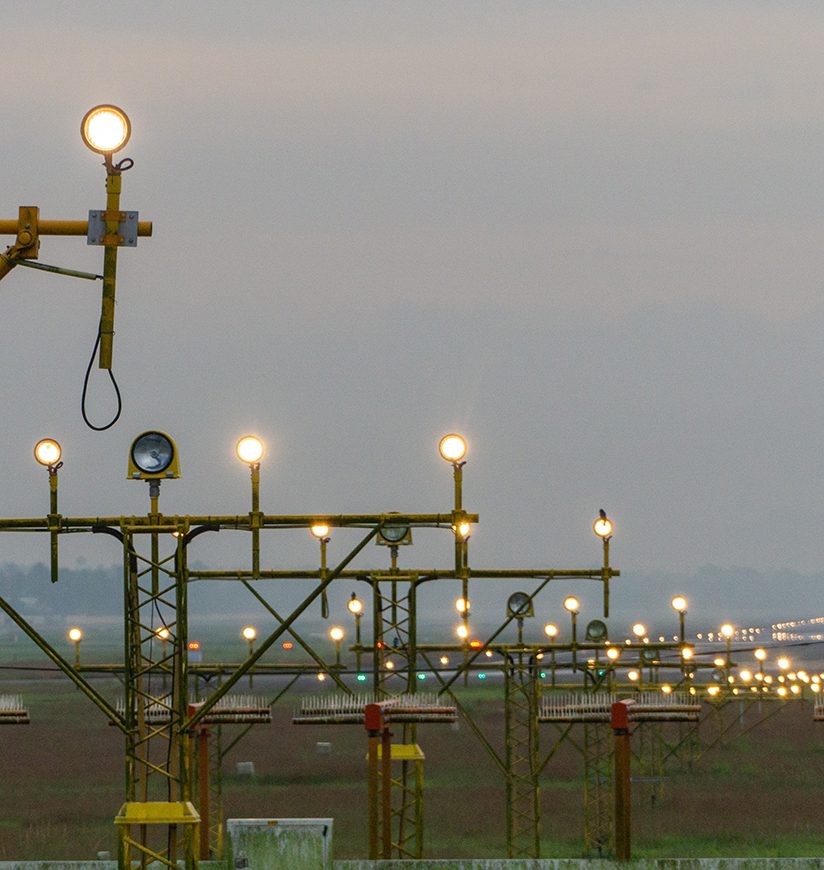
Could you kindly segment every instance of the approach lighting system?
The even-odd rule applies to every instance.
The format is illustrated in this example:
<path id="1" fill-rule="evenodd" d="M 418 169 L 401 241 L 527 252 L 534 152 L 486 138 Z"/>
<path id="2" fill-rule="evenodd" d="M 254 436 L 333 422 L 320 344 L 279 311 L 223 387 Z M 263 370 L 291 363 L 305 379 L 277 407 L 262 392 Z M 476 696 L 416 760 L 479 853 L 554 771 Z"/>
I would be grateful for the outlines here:
<path id="1" fill-rule="evenodd" d="M 687 600 L 683 595 L 678 595 L 673 597 L 671 601 L 671 605 L 674 610 L 679 613 L 685 613 L 687 609 Z"/>
<path id="2" fill-rule="evenodd" d="M 327 524 L 318 523 L 312 525 L 310 528 L 311 534 L 320 540 L 326 539 L 330 532 L 330 528 Z"/>
<path id="3" fill-rule="evenodd" d="M 264 446 L 262 441 L 257 437 L 253 435 L 248 435 L 240 438 L 236 445 L 236 454 L 240 460 L 250 465 L 254 465 L 260 462 L 264 452 Z"/>
<path id="4" fill-rule="evenodd" d="M 62 455 L 62 450 L 60 444 L 54 439 L 47 438 L 39 441 L 34 448 L 34 455 L 37 462 L 44 466 L 54 468 L 60 460 Z"/>
<path id="5" fill-rule="evenodd" d="M 116 106 L 104 104 L 94 107 L 85 114 L 81 123 L 81 135 L 84 142 L 89 149 L 100 154 L 111 154 L 123 149 L 129 140 L 131 132 L 131 125 L 128 117 L 125 112 Z"/>
<path id="6" fill-rule="evenodd" d="M 464 614 L 469 612 L 470 608 L 470 604 L 469 600 L 462 597 L 460 597 L 455 600 L 455 607 L 458 613 Z"/>
<path id="7" fill-rule="evenodd" d="M 363 610 L 363 602 L 357 597 L 356 593 L 353 592 L 347 604 L 347 608 L 351 614 L 358 616 L 362 614 Z"/>
<path id="8" fill-rule="evenodd" d="M 767 658 L 767 654 L 765 649 L 761 648 L 754 649 L 754 657 L 759 661 L 763 661 Z"/>
<path id="9" fill-rule="evenodd" d="M 555 638 L 558 633 L 558 629 L 556 625 L 552 623 L 547 623 L 544 627 L 544 633 L 547 637 L 551 638 Z"/>
<path id="10" fill-rule="evenodd" d="M 252 641 L 256 638 L 257 634 L 256 629 L 252 626 L 245 626 L 242 630 L 241 634 L 244 639 L 248 641 Z"/>
<path id="11" fill-rule="evenodd" d="M 720 628 L 720 633 L 724 638 L 729 639 L 733 637 L 734 633 L 734 627 L 728 623 L 724 623 Z"/>
<path id="12" fill-rule="evenodd" d="M 533 603 L 531 598 L 526 592 L 516 592 L 509 596 L 507 603 L 507 616 L 520 619 L 526 617 L 530 617 L 534 615 Z"/>
<path id="13" fill-rule="evenodd" d="M 341 642 L 344 636 L 344 632 L 342 628 L 337 626 L 333 626 L 329 631 L 329 635 L 332 640 L 336 642 Z"/>
<path id="14" fill-rule="evenodd" d="M 603 509 L 599 513 L 599 517 L 593 522 L 593 532 L 599 537 L 605 539 L 611 536 L 613 532 L 613 524 L 609 519 Z"/>
<path id="15" fill-rule="evenodd" d="M 471 537 L 472 527 L 470 523 L 466 521 L 462 521 L 459 523 L 452 526 L 453 531 L 458 539 L 462 541 L 466 541 Z"/>
<path id="16" fill-rule="evenodd" d="M 163 432 L 155 431 L 148 431 L 138 436 L 134 441 L 130 449 L 128 475 L 129 479 L 154 480 L 172 478 L 178 478 L 180 474 L 177 450 L 171 438 Z"/>
<path id="17" fill-rule="evenodd" d="M 466 454 L 467 450 L 467 444 L 464 438 L 457 434 L 451 433 L 442 437 L 439 443 L 438 449 L 440 454 L 443 459 L 454 464 L 460 462 Z"/>
<path id="18" fill-rule="evenodd" d="M 406 524 L 388 521 L 384 523 L 378 530 L 376 538 L 376 544 L 386 546 L 404 546 L 412 544 L 411 528 Z"/>
<path id="19" fill-rule="evenodd" d="M 632 627 L 632 631 L 634 635 L 638 638 L 643 638 L 647 632 L 646 628 L 643 624 L 639 623 L 635 623 Z"/>
<path id="20" fill-rule="evenodd" d="M 573 596 L 569 596 L 564 600 L 563 605 L 566 610 L 571 613 L 577 613 L 579 610 L 580 604 L 578 599 Z"/>
<path id="21" fill-rule="evenodd" d="M 77 627 L 73 627 L 68 630 L 67 636 L 69 640 L 76 643 L 82 640 L 83 636 L 83 633 L 81 629 Z"/>

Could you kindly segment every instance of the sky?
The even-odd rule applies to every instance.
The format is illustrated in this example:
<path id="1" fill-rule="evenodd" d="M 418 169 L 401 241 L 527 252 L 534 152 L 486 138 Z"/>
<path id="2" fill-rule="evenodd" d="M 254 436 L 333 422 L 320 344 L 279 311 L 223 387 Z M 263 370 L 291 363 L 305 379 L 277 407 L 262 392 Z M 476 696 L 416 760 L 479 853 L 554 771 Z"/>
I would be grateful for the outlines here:
<path id="1" fill-rule="evenodd" d="M 0 217 L 14 218 L 19 205 L 39 205 L 43 218 L 79 218 L 104 205 L 104 170 L 79 139 L 79 121 L 90 106 L 109 101 L 127 110 L 133 125 L 121 203 L 154 223 L 154 236 L 120 252 L 113 369 L 123 394 L 123 416 L 110 431 L 93 433 L 81 422 L 80 393 L 99 318 L 100 285 L 17 268 L 0 286 L 0 470 L 0 516 L 44 516 L 48 509 L 47 475 L 32 459 L 33 444 L 44 435 L 61 440 L 60 510 L 74 516 L 137 514 L 149 509 L 146 485 L 125 480 L 129 444 L 144 429 L 166 430 L 178 444 L 183 475 L 162 488 L 161 506 L 167 513 L 232 514 L 249 511 L 248 473 L 234 457 L 234 442 L 251 431 L 266 439 L 261 508 L 269 513 L 447 512 L 451 506 L 451 469 L 437 456 L 437 439 L 449 430 L 466 434 L 465 505 L 480 514 L 469 556 L 474 567 L 598 567 L 601 552 L 590 525 L 602 506 L 614 520 L 613 560 L 627 578 L 741 568 L 759 572 L 766 591 L 772 573 L 821 571 L 822 362 L 824 239 L 824 6 L 811 2 L 441 2 L 44 3 L 4 23 Z M 103 252 L 79 239 L 42 239 L 41 262 L 99 272 Z M 248 543 L 228 535 L 199 545 L 197 558 L 214 568 L 248 562 Z M 314 564 L 316 545 L 301 533 L 265 545 L 269 564 Z M 75 536 L 61 544 L 66 564 L 115 562 L 112 542 Z M 4 534 L 0 561 L 38 562 L 48 558 L 46 538 Z M 105 373 L 93 372 L 88 412 L 101 423 L 115 404 Z M 434 533 L 434 543 L 412 548 L 429 566 L 450 564 L 449 534 Z M 329 545 L 342 558 L 346 535 Z M 647 595 L 669 601 L 666 585 Z"/>

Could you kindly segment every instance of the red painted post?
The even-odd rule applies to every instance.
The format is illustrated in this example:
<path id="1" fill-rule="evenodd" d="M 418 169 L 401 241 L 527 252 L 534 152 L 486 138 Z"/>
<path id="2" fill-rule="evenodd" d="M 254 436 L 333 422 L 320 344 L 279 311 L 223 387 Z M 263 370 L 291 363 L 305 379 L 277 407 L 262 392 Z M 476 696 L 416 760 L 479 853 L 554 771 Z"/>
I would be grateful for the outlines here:
<path id="1" fill-rule="evenodd" d="M 631 792 L 630 769 L 631 754 L 630 747 L 629 710 L 632 701 L 624 701 L 611 704 L 611 725 L 614 735 L 614 822 L 615 858 L 620 861 L 629 861 L 631 857 Z"/>

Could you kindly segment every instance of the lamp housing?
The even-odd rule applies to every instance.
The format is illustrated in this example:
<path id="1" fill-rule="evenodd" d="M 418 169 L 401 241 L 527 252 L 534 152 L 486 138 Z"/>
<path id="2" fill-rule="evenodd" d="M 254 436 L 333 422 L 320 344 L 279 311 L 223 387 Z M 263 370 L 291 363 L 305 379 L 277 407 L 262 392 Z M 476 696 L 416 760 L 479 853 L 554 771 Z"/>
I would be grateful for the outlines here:
<path id="1" fill-rule="evenodd" d="M 178 452 L 174 442 L 167 434 L 156 430 L 150 430 L 139 435 L 133 442 L 130 449 L 127 475 L 129 479 L 148 480 L 177 479 L 180 475 Z"/>

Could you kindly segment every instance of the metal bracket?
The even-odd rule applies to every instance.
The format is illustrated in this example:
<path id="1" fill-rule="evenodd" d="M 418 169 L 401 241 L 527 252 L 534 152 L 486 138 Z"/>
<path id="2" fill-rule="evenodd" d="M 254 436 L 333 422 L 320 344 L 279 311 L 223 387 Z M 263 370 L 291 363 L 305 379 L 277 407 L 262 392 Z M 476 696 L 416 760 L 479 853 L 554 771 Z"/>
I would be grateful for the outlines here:
<path id="1" fill-rule="evenodd" d="M 138 211 L 120 211 L 113 215 L 106 211 L 100 210 L 89 210 L 87 245 L 113 245 L 128 247 L 136 247 L 138 235 Z M 118 229 L 116 234 L 109 234 L 106 219 L 110 217 L 118 220 Z"/>

